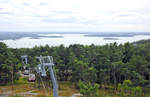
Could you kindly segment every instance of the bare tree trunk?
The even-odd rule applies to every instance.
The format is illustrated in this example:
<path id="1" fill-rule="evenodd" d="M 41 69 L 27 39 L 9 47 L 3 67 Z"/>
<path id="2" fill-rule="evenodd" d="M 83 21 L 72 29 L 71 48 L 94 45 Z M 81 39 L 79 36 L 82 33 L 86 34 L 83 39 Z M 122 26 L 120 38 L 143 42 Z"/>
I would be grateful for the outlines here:
<path id="1" fill-rule="evenodd" d="M 14 83 L 13 81 L 14 77 L 13 75 L 14 73 L 13 68 L 13 64 L 11 64 L 12 70 L 11 74 L 12 72 L 12 79 L 11 77 L 12 82 L 11 80 L 12 90 L 12 97 L 13 95 L 14 85 L 13 87 Z"/>
<path id="2" fill-rule="evenodd" d="M 115 90 L 116 92 L 116 77 L 115 72 L 113 72 L 114 78 L 114 80 Z"/>

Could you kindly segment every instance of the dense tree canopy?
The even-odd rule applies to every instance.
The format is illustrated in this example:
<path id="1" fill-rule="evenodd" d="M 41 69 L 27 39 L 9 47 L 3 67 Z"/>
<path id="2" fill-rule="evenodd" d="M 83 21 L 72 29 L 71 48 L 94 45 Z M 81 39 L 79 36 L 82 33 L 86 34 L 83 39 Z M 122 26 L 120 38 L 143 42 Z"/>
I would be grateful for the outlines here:
<path id="1" fill-rule="evenodd" d="M 44 46 L 36 47 L 30 49 L 28 48 L 15 49 L 7 48 L 7 47 L 4 43 L 0 43 L 0 76 L 7 76 L 9 79 L 11 68 L 12 70 L 11 66 L 13 63 L 13 69 L 17 72 L 19 67 L 18 63 L 22 63 L 21 62 L 20 56 L 26 54 L 29 56 L 29 64 L 33 67 L 37 65 L 35 56 L 36 57 L 37 56 L 43 55 L 44 56 L 48 55 L 53 56 L 55 65 L 56 73 L 59 81 L 71 81 L 76 83 L 80 80 L 85 82 L 98 83 L 99 83 L 100 87 L 104 86 L 105 87 L 110 86 L 108 85 L 113 84 L 117 89 L 117 85 L 124 82 L 124 80 L 130 80 L 132 81 L 134 86 L 139 86 L 147 88 L 150 86 L 150 43 L 138 44 L 134 45 L 136 44 L 127 43 L 123 45 L 122 44 L 118 45 L 117 43 L 108 44 L 103 46 L 89 45 L 91 46 L 75 44 L 68 47 L 65 47 L 62 45 L 55 47 L 49 47 L 48 45 Z"/>

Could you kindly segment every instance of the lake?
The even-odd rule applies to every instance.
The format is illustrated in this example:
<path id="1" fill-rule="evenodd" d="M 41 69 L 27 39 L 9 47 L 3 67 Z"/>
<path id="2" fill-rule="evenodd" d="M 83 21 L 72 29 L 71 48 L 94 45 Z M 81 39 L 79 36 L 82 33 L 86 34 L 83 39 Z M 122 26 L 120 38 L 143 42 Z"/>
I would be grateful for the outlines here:
<path id="1" fill-rule="evenodd" d="M 98 45 L 103 45 L 116 42 L 119 44 L 123 44 L 127 42 L 133 42 L 145 39 L 150 39 L 150 35 L 137 35 L 130 37 L 131 36 L 127 37 L 89 37 L 84 35 L 86 34 L 39 34 L 39 36 L 43 36 L 39 38 L 25 37 L 19 39 L 13 40 L 0 40 L 0 42 L 2 42 L 6 43 L 8 47 L 13 48 L 31 48 L 35 46 L 45 46 L 47 44 L 50 46 L 58 46 L 62 44 L 65 46 L 68 46 L 72 44 L 78 44 L 89 45 L 93 44 Z"/>

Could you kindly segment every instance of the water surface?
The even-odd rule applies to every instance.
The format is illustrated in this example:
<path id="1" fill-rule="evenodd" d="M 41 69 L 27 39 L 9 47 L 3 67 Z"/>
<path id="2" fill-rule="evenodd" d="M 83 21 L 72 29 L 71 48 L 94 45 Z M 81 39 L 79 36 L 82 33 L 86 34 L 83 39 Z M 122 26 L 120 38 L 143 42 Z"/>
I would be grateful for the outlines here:
<path id="1" fill-rule="evenodd" d="M 96 36 L 92 37 L 88 37 L 83 34 L 38 34 L 43 37 L 38 38 L 24 37 L 20 39 L 12 40 L 1 40 L 1 42 L 7 43 L 8 47 L 15 48 L 31 48 L 35 46 L 45 46 L 47 44 L 50 46 L 58 46 L 62 44 L 65 46 L 68 46 L 72 44 L 78 44 L 89 45 L 93 44 L 98 45 L 103 45 L 116 42 L 119 44 L 123 44 L 127 42 L 133 42 L 145 39 L 150 39 L 150 35 L 136 35 L 132 37 L 113 37 L 113 38 L 112 40 L 110 36 L 109 38 L 111 39 L 104 39 L 107 37 L 94 37 Z"/>

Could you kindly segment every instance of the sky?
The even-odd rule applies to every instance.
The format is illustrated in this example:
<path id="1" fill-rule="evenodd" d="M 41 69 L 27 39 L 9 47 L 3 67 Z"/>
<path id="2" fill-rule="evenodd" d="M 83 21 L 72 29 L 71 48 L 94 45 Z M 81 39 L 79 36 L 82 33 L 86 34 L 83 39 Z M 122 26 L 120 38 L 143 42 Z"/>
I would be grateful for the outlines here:
<path id="1" fill-rule="evenodd" d="M 150 32 L 150 0 L 0 0 L 0 32 L 6 31 L 19 32 Z"/>

